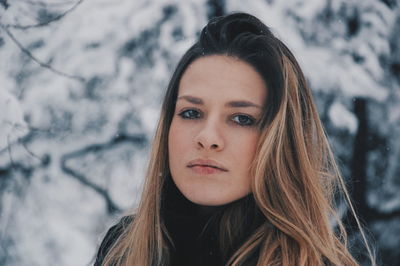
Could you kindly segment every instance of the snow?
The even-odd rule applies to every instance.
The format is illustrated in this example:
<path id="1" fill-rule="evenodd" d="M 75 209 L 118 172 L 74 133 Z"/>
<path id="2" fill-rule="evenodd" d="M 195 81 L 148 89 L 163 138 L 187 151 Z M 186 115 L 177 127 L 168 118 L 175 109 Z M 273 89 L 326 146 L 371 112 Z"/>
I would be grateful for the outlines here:
<path id="1" fill-rule="evenodd" d="M 11 160 L 31 171 L 29 175 L 16 170 L 2 179 L 4 190 L 0 191 L 0 235 L 2 239 L 11 239 L 15 245 L 9 244 L 6 251 L 0 249 L 0 255 L 8 258 L 7 265 L 80 265 L 89 265 L 99 242 L 99 238 L 121 213 L 108 213 L 104 197 L 93 189 L 62 169 L 63 165 L 85 177 L 90 183 L 103 189 L 121 212 L 134 208 L 139 200 L 151 144 L 161 109 L 162 98 L 173 70 L 181 56 L 193 43 L 198 33 L 207 21 L 208 0 L 146 0 L 134 1 L 85 0 L 61 19 L 43 27 L 36 27 L 24 30 L 13 27 L 7 28 L 24 47 L 28 47 L 34 56 L 54 69 L 69 75 L 79 76 L 81 80 L 68 78 L 41 67 L 22 52 L 1 27 L 0 37 L 4 42 L 0 47 L 0 166 L 4 169 L 13 169 Z M 397 96 L 387 86 L 386 73 L 380 62 L 381 58 L 390 54 L 389 38 L 396 13 L 376 1 L 316 1 L 271 1 L 257 0 L 251 1 L 225 0 L 226 12 L 243 11 L 256 15 L 292 50 L 301 65 L 314 92 L 336 96 L 327 110 L 330 124 L 354 135 L 358 124 L 349 99 L 360 97 L 384 105 L 391 100 L 390 125 L 397 125 L 400 112 L 394 103 Z M 6 10 L 0 5 L 0 24 L 30 25 L 38 23 L 39 13 L 44 10 L 59 15 L 73 6 L 78 1 L 17 0 L 9 1 L 10 7 Z M 356 8 L 361 15 L 359 32 L 350 38 L 346 30 L 346 16 Z M 380 206 L 387 210 L 400 206 L 398 197 L 394 197 Z M 122 135 L 142 139 L 141 144 L 130 139 L 117 143 L 113 142 Z M 322 15 L 329 6 L 334 18 L 326 23 Z M 363 60 L 356 62 L 353 55 L 361 56 Z M 182 32 L 182 36 L 174 37 L 174 31 Z M 393 145 L 396 153 L 400 146 Z"/>
<path id="2" fill-rule="evenodd" d="M 335 102 L 330 106 L 329 113 L 329 117 L 334 125 L 338 128 L 348 130 L 350 133 L 355 134 L 358 126 L 358 123 L 357 119 L 352 112 L 349 111 L 344 105 L 339 102 Z"/>
<path id="3" fill-rule="evenodd" d="M 3 74 L 0 74 L 0 80 L 4 81 L 0 90 L 0 104 L 1 108 L 0 117 L 0 151 L 6 149 L 8 145 L 13 143 L 28 133 L 27 125 L 24 120 L 23 113 L 23 107 L 16 97 L 8 91 L 7 87 L 12 87 L 13 85 L 10 80 L 1 76 Z"/>

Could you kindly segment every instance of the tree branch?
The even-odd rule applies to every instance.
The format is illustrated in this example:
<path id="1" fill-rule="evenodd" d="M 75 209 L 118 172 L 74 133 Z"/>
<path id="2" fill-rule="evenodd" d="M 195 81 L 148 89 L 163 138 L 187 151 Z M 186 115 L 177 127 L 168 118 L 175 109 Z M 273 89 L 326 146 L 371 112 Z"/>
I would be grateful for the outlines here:
<path id="1" fill-rule="evenodd" d="M 48 2 L 33 0 L 19 0 L 17 1 L 22 1 L 33 6 L 40 6 L 44 7 L 49 6 L 64 6 L 68 4 L 70 4 L 75 2 L 77 1 L 69 0 L 62 0 L 58 2 Z"/>
<path id="2" fill-rule="evenodd" d="M 11 151 L 10 138 L 10 134 L 7 134 L 7 148 L 10 160 L 11 166 L 14 166 L 15 165 L 14 162 Z"/>
<path id="3" fill-rule="evenodd" d="M 91 182 L 83 175 L 66 166 L 66 160 L 63 160 L 62 163 L 62 167 L 61 167 L 64 172 L 72 176 L 76 179 L 82 184 L 91 188 L 101 195 L 104 199 L 106 203 L 107 207 L 107 211 L 111 214 L 120 210 L 114 203 L 111 199 L 106 190 L 95 184 Z"/>
<path id="4" fill-rule="evenodd" d="M 45 68 L 58 75 L 71 79 L 76 80 L 82 83 L 86 81 L 85 78 L 81 77 L 82 76 L 73 75 L 63 72 L 54 68 L 49 64 L 45 63 L 36 57 L 25 47 L 21 44 L 9 30 L 9 29 L 2 25 L 0 25 L 0 26 L 7 34 L 14 43 L 18 46 L 20 50 L 33 60 L 35 62 L 40 65 L 40 66 Z"/>
<path id="5" fill-rule="evenodd" d="M 95 153 L 107 149 L 111 146 L 124 142 L 131 142 L 137 145 L 141 146 L 145 141 L 145 135 L 129 136 L 123 135 L 119 135 L 112 139 L 107 143 L 91 145 L 82 149 L 62 156 L 61 161 L 61 168 L 64 172 L 73 177 L 77 179 L 82 184 L 91 188 L 102 196 L 106 202 L 108 212 L 111 214 L 112 213 L 120 211 L 120 210 L 112 200 L 109 195 L 107 190 L 96 184 L 87 179 L 84 175 L 73 169 L 67 166 L 67 161 L 74 158 L 78 158 L 88 153 Z"/>
<path id="6" fill-rule="evenodd" d="M 37 28 L 46 26 L 52 23 L 61 19 L 69 13 L 73 11 L 77 6 L 81 4 L 84 0 L 79 0 L 70 8 L 64 12 L 47 21 L 36 24 L 30 25 L 25 25 L 7 24 L 3 26 L 6 28 L 13 28 L 21 30 L 25 30 L 33 28 Z"/>

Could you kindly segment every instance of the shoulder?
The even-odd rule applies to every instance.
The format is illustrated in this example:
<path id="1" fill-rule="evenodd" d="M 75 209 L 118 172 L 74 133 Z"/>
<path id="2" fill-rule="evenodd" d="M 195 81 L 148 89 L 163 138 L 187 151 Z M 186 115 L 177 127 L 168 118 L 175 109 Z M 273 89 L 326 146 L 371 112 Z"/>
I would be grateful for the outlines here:
<path id="1" fill-rule="evenodd" d="M 109 251 L 111 247 L 115 242 L 118 238 L 124 231 L 131 222 L 132 222 L 134 218 L 133 214 L 129 216 L 125 216 L 120 219 L 118 223 L 112 226 L 107 232 L 101 243 L 97 253 L 96 258 L 94 265 L 95 266 L 101 266 L 104 259 L 106 255 Z"/>

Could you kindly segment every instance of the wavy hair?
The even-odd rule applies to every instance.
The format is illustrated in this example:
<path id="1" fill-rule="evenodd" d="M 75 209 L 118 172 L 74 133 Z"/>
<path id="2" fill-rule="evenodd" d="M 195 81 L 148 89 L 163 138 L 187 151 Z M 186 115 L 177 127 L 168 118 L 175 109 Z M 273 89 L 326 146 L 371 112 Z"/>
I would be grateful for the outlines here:
<path id="1" fill-rule="evenodd" d="M 373 256 L 354 211 L 346 188 L 337 166 L 304 75 L 294 56 L 284 44 L 271 33 L 270 29 L 254 16 L 243 13 L 235 13 L 229 15 L 212 19 L 203 29 L 198 40 L 183 56 L 177 66 L 168 86 L 162 107 L 161 113 L 152 148 L 150 161 L 140 202 L 134 216 L 134 221 L 128 225 L 111 248 L 104 260 L 104 265 L 132 266 L 137 265 L 169 265 L 169 250 L 170 238 L 162 217 L 162 202 L 165 195 L 165 188 L 171 177 L 168 162 L 168 134 L 174 111 L 178 92 L 179 82 L 186 68 L 197 58 L 213 55 L 223 55 L 236 58 L 248 63 L 262 76 L 268 89 L 268 96 L 264 105 L 262 121 L 259 125 L 261 133 L 254 162 L 251 167 L 252 181 L 252 193 L 247 201 L 241 201 L 226 208 L 219 219 L 220 229 L 220 247 L 227 265 L 359 265 L 348 250 L 346 232 L 334 205 L 334 195 L 339 192 L 346 200 L 358 224 L 373 265 Z M 250 234 L 244 234 L 243 226 L 252 224 Z M 257 217 L 258 223 L 252 223 Z"/>

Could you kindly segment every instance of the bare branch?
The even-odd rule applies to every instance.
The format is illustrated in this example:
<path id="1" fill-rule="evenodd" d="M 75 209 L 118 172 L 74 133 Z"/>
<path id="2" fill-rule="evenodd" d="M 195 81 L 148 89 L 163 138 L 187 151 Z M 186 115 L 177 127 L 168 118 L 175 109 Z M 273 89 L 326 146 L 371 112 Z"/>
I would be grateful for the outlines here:
<path id="1" fill-rule="evenodd" d="M 26 140 L 30 138 L 32 133 L 36 133 L 37 132 L 42 133 L 46 133 L 51 132 L 51 128 L 49 129 L 42 129 L 34 127 L 28 124 L 27 126 L 16 123 L 13 123 L 7 120 L 3 121 L 4 124 L 8 124 L 10 125 L 15 129 L 23 130 L 24 129 L 28 130 L 28 132 L 25 136 L 21 137 L 18 138 L 18 142 L 20 142 L 24 144 Z M 0 154 L 4 152 L 9 147 L 5 147 L 1 149 L 0 150 Z"/>
<path id="2" fill-rule="evenodd" d="M 74 169 L 66 164 L 70 159 L 74 159 L 79 158 L 84 155 L 88 153 L 95 153 L 103 151 L 108 149 L 114 145 L 126 142 L 129 142 L 139 147 L 143 147 L 145 140 L 145 136 L 140 134 L 131 136 L 121 134 L 107 142 L 108 143 L 90 145 L 80 150 L 75 151 L 71 153 L 63 155 L 61 158 L 61 168 L 65 173 L 78 180 L 82 184 L 89 187 L 95 191 L 103 197 L 106 203 L 108 212 L 111 214 L 112 213 L 121 211 L 111 198 L 106 188 L 104 188 L 88 179 L 85 175 Z"/>
<path id="3" fill-rule="evenodd" d="M 54 68 L 50 65 L 44 62 L 37 58 L 25 47 L 21 44 L 9 30 L 9 29 L 2 25 L 0 25 L 0 26 L 7 34 L 11 39 L 19 48 L 19 49 L 34 61 L 42 67 L 43 67 L 58 75 L 81 82 L 85 82 L 86 81 L 83 77 L 75 75 L 68 74 Z"/>
<path id="4" fill-rule="evenodd" d="M 75 2 L 76 1 L 70 0 L 64 0 L 57 2 L 47 2 L 34 0 L 16 0 L 18 1 L 23 2 L 27 4 L 29 4 L 33 6 L 39 6 L 43 7 L 50 6 L 63 6 L 68 5 Z"/>
<path id="5" fill-rule="evenodd" d="M 82 184 L 89 187 L 95 191 L 103 197 L 106 203 L 108 212 L 111 214 L 117 211 L 120 211 L 109 195 L 107 190 L 92 182 L 87 179 L 84 175 L 79 173 L 66 165 L 67 161 L 67 159 L 66 158 L 62 158 L 61 165 L 61 169 L 67 174 L 73 177 L 79 181 Z"/>
<path id="6" fill-rule="evenodd" d="M 38 155 L 31 151 L 27 146 L 25 142 L 22 142 L 22 145 L 24 148 L 28 153 L 30 155 L 34 158 L 38 159 L 42 164 L 43 162 L 43 158 L 42 158 Z M 18 143 L 20 140 L 21 139 L 18 139 Z"/>
<path id="7" fill-rule="evenodd" d="M 10 134 L 8 134 L 7 137 L 7 148 L 10 160 L 11 166 L 14 166 L 15 165 L 14 162 L 11 151 L 10 136 Z"/>
<path id="8" fill-rule="evenodd" d="M 115 212 L 119 212 L 120 210 L 110 197 L 107 191 L 99 186 L 91 182 L 83 175 L 66 166 L 66 161 L 64 160 L 63 159 L 61 167 L 64 172 L 78 180 L 80 183 L 91 188 L 103 197 L 106 203 L 108 212 L 111 214 Z"/>
<path id="9" fill-rule="evenodd" d="M 13 28 L 21 30 L 26 30 L 32 28 L 36 28 L 46 26 L 52 23 L 61 19 L 69 13 L 73 11 L 77 6 L 81 4 L 84 0 L 79 0 L 70 8 L 64 12 L 47 21 L 36 24 L 30 25 L 25 25 L 7 24 L 3 26 L 6 28 Z"/>

